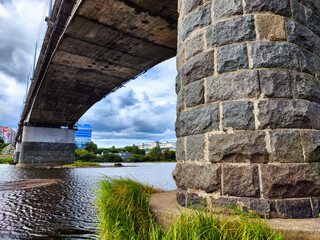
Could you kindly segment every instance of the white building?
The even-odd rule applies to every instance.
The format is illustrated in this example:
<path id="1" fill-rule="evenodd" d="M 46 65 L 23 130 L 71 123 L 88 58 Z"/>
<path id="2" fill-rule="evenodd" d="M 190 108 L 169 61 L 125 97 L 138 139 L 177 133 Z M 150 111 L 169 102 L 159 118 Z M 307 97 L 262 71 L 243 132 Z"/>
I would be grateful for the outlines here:
<path id="1" fill-rule="evenodd" d="M 13 144 L 15 142 L 16 134 L 16 130 L 15 132 L 12 128 L 8 127 L 0 126 L 0 137 L 3 138 L 5 143 L 9 143 Z"/>
<path id="2" fill-rule="evenodd" d="M 171 143 L 167 141 L 161 142 L 160 142 L 157 141 L 153 142 L 149 144 L 140 143 L 138 146 L 139 149 L 151 149 L 157 146 L 158 146 L 162 149 L 168 148 L 170 150 L 175 150 L 176 148 L 176 143 Z"/>

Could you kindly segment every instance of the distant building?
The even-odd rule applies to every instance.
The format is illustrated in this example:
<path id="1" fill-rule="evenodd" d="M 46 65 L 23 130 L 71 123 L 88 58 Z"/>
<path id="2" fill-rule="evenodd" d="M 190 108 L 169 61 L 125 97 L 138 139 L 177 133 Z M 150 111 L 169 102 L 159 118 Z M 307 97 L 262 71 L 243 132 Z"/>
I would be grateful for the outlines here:
<path id="1" fill-rule="evenodd" d="M 13 144 L 15 142 L 16 134 L 16 130 L 15 132 L 12 128 L 8 127 L 0 126 L 0 137 L 3 138 L 5 143 L 9 143 Z"/>
<path id="2" fill-rule="evenodd" d="M 122 161 L 123 160 L 127 160 L 130 159 L 133 154 L 131 153 L 125 153 L 121 152 L 123 153 L 115 153 L 113 154 L 121 156 Z"/>
<path id="3" fill-rule="evenodd" d="M 87 124 L 83 125 L 78 125 L 78 130 L 76 132 L 76 137 L 75 139 L 77 148 L 80 149 L 84 149 L 86 144 L 86 143 L 91 142 L 92 130 L 91 126 Z"/>
<path id="4" fill-rule="evenodd" d="M 170 150 L 175 150 L 176 148 L 176 143 L 171 143 L 167 141 L 161 142 L 156 141 L 154 142 L 153 142 L 149 144 L 140 143 L 138 146 L 139 149 L 142 149 L 146 151 L 146 153 L 150 152 L 151 149 L 157 146 L 159 146 L 163 151 L 166 147 L 167 148 Z"/>

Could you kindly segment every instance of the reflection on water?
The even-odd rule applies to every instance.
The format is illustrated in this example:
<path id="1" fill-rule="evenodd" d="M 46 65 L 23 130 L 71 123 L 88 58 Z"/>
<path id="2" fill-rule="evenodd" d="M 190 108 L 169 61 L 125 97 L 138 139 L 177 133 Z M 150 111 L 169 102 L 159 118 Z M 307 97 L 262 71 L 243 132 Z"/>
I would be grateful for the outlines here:
<path id="1" fill-rule="evenodd" d="M 18 169 L 10 165 L 0 165 L 0 184 L 10 181 L 26 179 L 34 179 L 38 178 L 47 179 L 63 179 L 62 183 L 40 188 L 36 188 L 16 191 L 4 191 L 0 192 L 0 238 L 9 239 L 95 239 L 96 228 L 94 207 L 95 197 L 94 192 L 99 181 L 105 176 L 113 177 L 117 176 L 133 178 L 141 182 L 149 184 L 161 189 L 168 190 L 172 190 L 176 188 L 171 173 L 175 167 L 175 163 L 141 163 L 133 164 L 125 164 L 126 165 L 133 165 L 136 167 L 114 168 L 89 168 L 67 169 Z"/>

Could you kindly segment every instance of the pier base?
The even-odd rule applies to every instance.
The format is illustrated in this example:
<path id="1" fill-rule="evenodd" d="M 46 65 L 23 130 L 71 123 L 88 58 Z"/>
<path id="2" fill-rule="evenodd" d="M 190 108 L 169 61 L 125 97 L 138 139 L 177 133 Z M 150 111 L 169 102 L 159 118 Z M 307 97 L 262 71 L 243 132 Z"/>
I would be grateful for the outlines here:
<path id="1" fill-rule="evenodd" d="M 52 128 L 25 126 L 23 129 L 23 134 L 21 144 L 21 150 L 17 167 L 24 168 L 45 168 L 52 167 L 74 162 L 75 150 L 75 130 L 71 129 Z"/>

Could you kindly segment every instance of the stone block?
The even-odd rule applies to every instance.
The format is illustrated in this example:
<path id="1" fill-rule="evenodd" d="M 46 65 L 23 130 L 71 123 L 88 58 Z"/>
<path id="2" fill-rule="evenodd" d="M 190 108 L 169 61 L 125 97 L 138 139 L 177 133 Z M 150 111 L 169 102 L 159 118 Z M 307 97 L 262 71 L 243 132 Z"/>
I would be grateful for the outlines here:
<path id="1" fill-rule="evenodd" d="M 191 83 L 185 87 L 185 101 L 186 107 L 192 107 L 204 103 L 204 81 L 202 80 L 201 80 Z"/>
<path id="2" fill-rule="evenodd" d="M 258 113 L 257 117 L 259 122 L 259 129 L 263 129 L 270 128 L 272 129 L 277 128 L 303 128 L 308 129 L 312 127 L 315 122 L 314 110 L 311 104 L 305 101 L 301 101 L 278 99 L 280 100 L 265 100 L 259 101 L 258 106 Z"/>
<path id="3" fill-rule="evenodd" d="M 177 188 L 176 193 L 176 199 L 179 204 L 184 207 L 186 207 L 186 202 L 187 204 L 186 198 L 186 194 L 187 194 L 185 190 Z"/>
<path id="4" fill-rule="evenodd" d="M 238 42 L 254 40 L 256 39 L 255 27 L 254 22 L 254 18 L 251 14 L 247 16 L 243 16 L 230 19 L 225 21 L 219 22 L 209 27 L 208 28 L 206 33 L 207 47 L 210 48 L 233 43 Z"/>
<path id="5" fill-rule="evenodd" d="M 187 207 L 191 207 L 195 209 L 203 209 L 207 207 L 207 201 L 204 197 L 197 195 L 199 194 L 187 192 Z"/>
<path id="6" fill-rule="evenodd" d="M 248 212 L 249 209 L 254 211 L 259 215 L 263 217 L 265 216 L 268 218 L 272 217 L 270 216 L 275 216 L 276 212 L 274 203 L 275 202 L 264 199 L 255 198 L 251 198 L 231 197 L 233 198 L 225 197 L 221 197 L 217 198 L 211 197 L 212 207 L 214 208 L 219 207 L 217 208 L 225 207 L 229 208 L 231 206 L 237 206 L 237 208 L 242 210 L 243 211 Z"/>
<path id="7" fill-rule="evenodd" d="M 318 131 L 302 131 L 301 133 L 303 140 L 304 141 L 302 141 L 306 159 L 306 162 L 320 162 L 320 132 Z"/>
<path id="8" fill-rule="evenodd" d="M 177 139 L 176 144 L 176 157 L 177 161 L 184 161 L 186 159 L 185 142 L 185 137 L 181 137 Z"/>
<path id="9" fill-rule="evenodd" d="M 315 72 L 316 76 L 318 79 L 319 81 L 320 79 L 320 57 L 315 56 L 314 59 Z"/>
<path id="10" fill-rule="evenodd" d="M 260 198 L 259 179 L 258 167 L 255 165 L 223 165 L 222 172 L 223 179 L 222 180 L 223 190 L 222 194 L 224 195 L 242 197 L 255 197 Z"/>
<path id="11" fill-rule="evenodd" d="M 226 18 L 231 16 L 243 14 L 242 0 L 230 0 L 226 1 L 222 0 L 215 0 L 214 3 L 214 9 L 213 7 L 214 15 L 214 19 Z"/>
<path id="12" fill-rule="evenodd" d="M 186 159 L 188 160 L 195 161 L 204 161 L 205 142 L 205 138 L 204 134 L 194 134 L 196 135 L 191 135 L 187 137 L 187 148 L 186 146 L 187 155 Z"/>
<path id="13" fill-rule="evenodd" d="M 189 15 L 184 19 L 182 24 L 183 26 L 182 38 L 183 40 L 188 36 L 189 36 L 191 32 L 204 26 L 211 24 L 211 2 L 207 2 L 196 9 Z"/>
<path id="14" fill-rule="evenodd" d="M 315 218 L 319 217 L 320 209 L 320 198 L 318 197 L 316 198 L 311 198 L 311 205 L 313 214 L 313 218 Z"/>
<path id="15" fill-rule="evenodd" d="M 222 120 L 223 128 L 231 127 L 232 129 L 239 130 L 255 129 L 253 109 L 254 110 L 253 102 L 249 101 L 231 101 L 233 102 L 229 102 L 223 103 L 223 118 Z"/>
<path id="16" fill-rule="evenodd" d="M 314 64 L 314 59 L 313 54 L 301 48 L 300 50 L 299 48 L 299 59 L 301 66 L 301 71 L 309 73 L 313 75 L 314 75 L 315 71 Z"/>
<path id="17" fill-rule="evenodd" d="M 247 51 L 247 47 L 245 43 L 241 44 L 238 44 L 221 47 L 217 49 L 217 70 L 219 73 L 238 70 L 239 69 L 245 69 L 249 68 L 248 58 Z"/>
<path id="18" fill-rule="evenodd" d="M 177 137 L 196 134 L 199 133 L 203 133 L 219 129 L 219 123 L 220 119 L 219 110 L 219 104 L 217 103 L 195 108 L 182 112 L 177 118 L 175 127 L 176 129 L 176 133 Z"/>
<path id="19" fill-rule="evenodd" d="M 181 70 L 182 83 L 183 85 L 184 86 L 190 83 L 203 78 L 210 76 L 214 74 L 214 50 L 210 50 L 212 51 L 205 52 L 198 55 L 192 58 L 185 64 Z"/>
<path id="20" fill-rule="evenodd" d="M 296 44 L 310 51 L 314 52 L 315 48 L 316 48 L 317 40 L 318 37 L 310 30 L 307 27 L 300 24 L 290 19 L 287 19 L 287 21 L 288 41 Z"/>
<path id="21" fill-rule="evenodd" d="M 312 123 L 312 128 L 315 129 L 320 130 L 320 117 L 319 119 L 320 113 L 320 104 L 315 102 L 310 102 L 311 109 Z"/>
<path id="22" fill-rule="evenodd" d="M 276 98 L 291 98 L 293 97 L 292 92 L 292 78 L 290 72 L 285 70 L 269 69 L 271 70 L 263 70 L 259 71 L 260 80 L 261 88 L 261 92 L 265 97 Z"/>
<path id="23" fill-rule="evenodd" d="M 202 4 L 202 0 L 186 0 L 184 1 L 184 5 L 185 13 L 187 14 L 192 11 L 192 10 L 196 8 Z"/>
<path id="24" fill-rule="evenodd" d="M 272 162 L 289 163 L 302 163 L 304 162 L 304 158 L 303 153 L 301 142 L 300 133 L 298 130 L 276 130 L 274 131 L 269 131 L 271 143 L 270 141 L 270 143 L 272 152 L 271 154 L 272 158 Z"/>
<path id="25" fill-rule="evenodd" d="M 207 81 L 206 91 L 207 93 L 207 101 L 210 102 L 239 99 L 244 98 L 258 98 L 260 93 L 259 87 L 258 72 L 256 71 L 241 71 L 237 72 L 227 73 L 208 78 Z"/>
<path id="26" fill-rule="evenodd" d="M 186 44 L 186 59 L 188 59 L 193 56 L 197 54 L 202 52 L 204 48 L 204 38 L 203 33 L 199 33 L 187 39 Z"/>
<path id="27" fill-rule="evenodd" d="M 184 87 L 182 90 L 181 88 L 181 92 L 180 90 L 177 96 L 177 100 L 176 111 L 178 115 L 181 111 L 183 111 L 185 107 L 185 92 Z"/>
<path id="28" fill-rule="evenodd" d="M 209 134 L 209 160 L 214 163 L 218 162 L 239 163 L 245 163 L 249 161 L 253 163 L 265 163 L 269 161 L 269 155 L 266 148 L 265 132 L 259 131 L 248 131 L 244 132 L 238 132 L 230 134 L 226 133 L 222 134 Z"/>
<path id="29" fill-rule="evenodd" d="M 258 42 L 254 43 L 249 43 L 252 49 L 251 53 L 251 57 L 253 62 L 253 68 L 283 68 L 300 70 L 300 67 L 298 59 L 298 48 L 292 44 L 276 42 Z"/>
<path id="30" fill-rule="evenodd" d="M 195 164 L 181 163 L 177 163 L 176 167 L 173 172 L 173 177 L 178 187 L 184 190 L 191 189 L 196 189 L 205 191 L 209 193 L 220 191 L 220 166 L 213 164 L 201 164 L 203 165 Z"/>
<path id="31" fill-rule="evenodd" d="M 306 18 L 309 29 L 311 29 L 313 32 L 319 36 L 320 36 L 320 12 L 315 11 L 309 8 L 306 8 Z"/>
<path id="32" fill-rule="evenodd" d="M 291 16 L 291 13 L 290 0 L 244 0 L 245 2 L 245 12 L 248 13 L 260 12 L 269 11 L 279 15 L 286 16 Z"/>
<path id="33" fill-rule="evenodd" d="M 292 0 L 292 8 L 293 18 L 297 21 L 303 24 L 306 24 L 306 20 L 305 9 L 303 5 L 301 4 L 296 0 Z"/>
<path id="34" fill-rule="evenodd" d="M 313 163 L 311 164 L 297 164 L 265 165 L 261 165 L 261 174 L 263 194 L 264 198 L 294 198 L 311 197 L 315 197 L 320 195 L 320 175 L 319 173 L 320 169 L 319 165 Z"/>
<path id="35" fill-rule="evenodd" d="M 257 32 L 257 37 L 260 41 L 261 40 L 282 41 L 287 39 L 286 33 L 286 29 L 285 18 L 281 16 L 277 15 L 257 15 L 255 19 L 256 28 Z"/>
<path id="36" fill-rule="evenodd" d="M 292 218 L 294 219 L 311 218 L 313 217 L 310 199 L 299 199 L 295 200 L 289 199 L 291 200 L 277 200 L 276 203 L 278 212 L 278 216 L 281 218 Z"/>
<path id="37" fill-rule="evenodd" d="M 308 74 L 302 73 L 295 73 L 294 75 L 295 81 L 294 85 L 295 97 L 301 99 L 307 99 L 311 101 L 313 101 L 320 102 L 320 94 L 319 81 L 315 78 Z"/>
<path id="38" fill-rule="evenodd" d="M 185 62 L 185 46 L 184 44 L 178 49 L 176 57 L 177 70 L 180 71 L 180 70 L 184 64 Z"/>
<path id="39" fill-rule="evenodd" d="M 176 94 L 178 94 L 181 88 L 181 75 L 182 74 L 178 73 L 175 80 L 175 90 Z"/>

